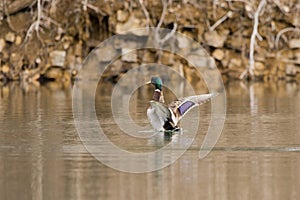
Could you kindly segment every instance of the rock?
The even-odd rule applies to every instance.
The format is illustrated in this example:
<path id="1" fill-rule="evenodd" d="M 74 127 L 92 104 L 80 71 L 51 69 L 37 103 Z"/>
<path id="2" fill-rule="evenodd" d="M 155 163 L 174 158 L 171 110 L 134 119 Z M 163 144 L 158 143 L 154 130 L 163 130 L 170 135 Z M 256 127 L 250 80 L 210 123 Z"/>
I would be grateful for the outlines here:
<path id="1" fill-rule="evenodd" d="M 144 23 L 142 23 L 142 21 L 134 16 L 135 15 L 131 15 L 128 20 L 124 23 L 117 23 L 115 27 L 115 31 L 117 34 L 121 34 L 130 30 L 130 29 L 134 29 L 142 27 Z M 145 34 L 143 30 L 141 33 L 138 31 L 134 31 L 133 34 L 137 34 L 137 35 L 141 34 L 143 35 Z"/>
<path id="2" fill-rule="evenodd" d="M 81 57 L 82 55 L 82 41 L 79 41 L 75 46 L 74 52 L 75 56 L 77 56 Z"/>
<path id="3" fill-rule="evenodd" d="M 39 70 L 33 69 L 34 70 L 25 69 L 25 70 L 21 72 L 20 76 L 20 80 L 23 80 L 21 81 L 32 83 L 37 82 L 40 77 L 40 75 Z"/>
<path id="4" fill-rule="evenodd" d="M 265 70 L 266 67 L 265 66 L 262 62 L 255 62 L 254 66 L 255 70 L 261 71 Z"/>
<path id="5" fill-rule="evenodd" d="M 75 68 L 76 56 L 73 54 L 68 53 L 66 60 L 66 66 L 71 69 L 74 69 Z"/>
<path id="6" fill-rule="evenodd" d="M 173 65 L 174 63 L 174 54 L 169 52 L 163 52 L 161 55 L 160 59 L 162 64 L 167 65 Z"/>
<path id="7" fill-rule="evenodd" d="M 117 52 L 117 49 L 115 48 L 110 44 L 104 47 L 95 49 L 94 52 L 99 60 L 99 62 L 109 62 L 113 60 Z"/>
<path id="8" fill-rule="evenodd" d="M 295 59 L 295 63 L 299 65 L 300 65 L 300 48 L 296 50 L 295 49 L 294 55 Z"/>
<path id="9" fill-rule="evenodd" d="M 77 76 L 78 72 L 76 69 L 72 69 L 71 72 L 71 77 L 73 78 Z"/>
<path id="10" fill-rule="evenodd" d="M 190 40 L 186 37 L 179 36 L 175 39 L 177 39 L 179 49 L 180 48 L 189 48 L 190 46 Z"/>
<path id="11" fill-rule="evenodd" d="M 0 40 L 0 54 L 2 52 L 5 47 L 6 44 L 4 39 L 2 37 Z"/>
<path id="12" fill-rule="evenodd" d="M 143 55 L 141 57 L 143 63 L 154 63 L 155 61 L 155 57 L 154 53 L 152 53 L 147 50 L 146 49 L 143 53 Z"/>
<path id="13" fill-rule="evenodd" d="M 278 63 L 278 70 L 281 71 L 285 71 L 286 68 L 286 64 L 284 62 L 280 61 Z"/>
<path id="14" fill-rule="evenodd" d="M 63 78 L 64 72 L 63 68 L 57 67 L 49 67 L 46 71 L 44 75 L 45 78 L 53 80 L 61 80 Z"/>
<path id="15" fill-rule="evenodd" d="M 293 64 L 286 64 L 286 68 L 285 69 L 286 75 L 291 76 L 296 76 L 297 72 L 297 69 L 295 65 Z"/>
<path id="16" fill-rule="evenodd" d="M 70 82 L 71 80 L 72 75 L 69 71 L 65 70 L 63 74 L 62 81 L 65 82 Z"/>
<path id="17" fill-rule="evenodd" d="M 135 50 L 131 49 L 123 48 L 122 51 L 122 61 L 129 62 L 136 62 L 138 61 L 137 56 L 137 54 Z"/>
<path id="18" fill-rule="evenodd" d="M 277 74 L 278 79 L 280 80 L 284 79 L 286 75 L 285 72 L 281 71 L 278 71 Z"/>
<path id="19" fill-rule="evenodd" d="M 118 60 L 116 60 L 112 65 L 111 63 L 110 71 L 111 75 L 117 75 L 121 72 L 122 68 L 122 61 Z"/>
<path id="20" fill-rule="evenodd" d="M 2 66 L 2 72 L 4 73 L 8 73 L 10 71 L 10 67 L 6 64 Z"/>
<path id="21" fill-rule="evenodd" d="M 64 67 L 65 62 L 66 58 L 66 52 L 64 51 L 58 50 L 54 50 L 56 51 L 53 51 L 49 53 L 50 61 L 51 65 L 53 66 Z"/>
<path id="22" fill-rule="evenodd" d="M 21 69 L 24 63 L 23 62 L 24 57 L 18 52 L 16 53 L 12 53 L 10 54 L 10 58 L 9 62 L 14 68 L 15 69 Z"/>
<path id="23" fill-rule="evenodd" d="M 264 75 L 264 71 L 254 69 L 254 76 L 259 77 L 263 76 Z"/>
<path id="24" fill-rule="evenodd" d="M 22 39 L 21 36 L 16 36 L 15 44 L 18 46 L 22 43 Z"/>
<path id="25" fill-rule="evenodd" d="M 70 42 L 67 41 L 63 43 L 63 46 L 64 50 L 68 50 L 70 46 Z"/>
<path id="26" fill-rule="evenodd" d="M 190 62 L 191 62 L 191 64 L 196 66 L 199 67 L 205 67 L 210 66 L 210 62 L 211 62 L 209 58 L 207 57 L 198 57 L 200 56 L 195 54 L 191 54 L 189 55 L 188 55 L 186 59 Z"/>
<path id="27" fill-rule="evenodd" d="M 230 70 L 239 71 L 242 69 L 242 60 L 239 58 L 232 58 L 229 63 L 228 66 L 228 67 Z"/>
<path id="28" fill-rule="evenodd" d="M 296 76 L 296 78 L 295 78 L 298 83 L 300 83 L 300 74 L 299 72 Z"/>
<path id="29" fill-rule="evenodd" d="M 204 35 L 205 40 L 207 44 L 208 45 L 216 48 L 220 48 L 224 46 L 224 43 L 227 37 L 227 35 L 221 35 L 216 31 L 209 31 L 211 32 L 206 32 Z"/>
<path id="30" fill-rule="evenodd" d="M 244 38 L 242 37 L 242 33 L 238 34 L 236 34 L 228 36 L 228 37 L 225 42 L 226 47 L 230 47 L 232 49 L 241 50 L 244 44 Z"/>
<path id="31" fill-rule="evenodd" d="M 117 21 L 121 22 L 125 22 L 128 18 L 129 17 L 129 13 L 126 11 L 122 10 L 118 10 L 117 13 Z"/>
<path id="32" fill-rule="evenodd" d="M 220 50 L 222 49 L 217 49 L 213 52 L 212 56 L 217 60 L 222 60 L 223 59 L 225 55 L 224 51 Z"/>
<path id="33" fill-rule="evenodd" d="M 8 32 L 5 36 L 6 43 L 7 42 L 13 43 L 15 41 L 16 37 L 14 33 L 12 32 Z"/>
<path id="34" fill-rule="evenodd" d="M 235 79 L 239 79 L 241 75 L 241 72 L 235 71 L 228 71 L 228 73 L 227 73 L 229 77 L 230 78 Z"/>
<path id="35" fill-rule="evenodd" d="M 293 49 L 296 48 L 300 48 L 300 39 L 292 39 L 290 40 L 289 41 L 289 48 Z"/>
<path id="36" fill-rule="evenodd" d="M 35 63 L 39 65 L 40 63 L 41 65 L 42 59 L 39 57 L 35 59 Z"/>

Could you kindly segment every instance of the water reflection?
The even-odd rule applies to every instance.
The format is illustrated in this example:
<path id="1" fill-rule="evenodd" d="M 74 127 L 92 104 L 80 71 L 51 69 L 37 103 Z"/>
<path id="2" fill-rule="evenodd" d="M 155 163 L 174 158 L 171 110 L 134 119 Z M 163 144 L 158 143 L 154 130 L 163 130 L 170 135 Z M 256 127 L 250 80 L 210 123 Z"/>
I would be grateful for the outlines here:
<path id="1" fill-rule="evenodd" d="M 204 105 L 200 108 L 201 117 L 200 122 L 200 129 L 190 149 L 178 160 L 172 165 L 159 171 L 142 174 L 132 174 L 124 173 L 111 169 L 96 161 L 83 147 L 74 128 L 71 103 L 72 94 L 71 87 L 35 86 L 22 87 L 16 83 L 0 87 L 0 199 L 133 199 L 297 199 L 300 194 L 299 190 L 300 184 L 300 157 L 299 153 L 300 141 L 299 133 L 300 107 L 300 94 L 298 85 L 292 83 L 288 84 L 281 82 L 275 84 L 265 83 L 242 84 L 238 82 L 226 85 L 228 100 L 228 112 L 224 131 L 213 152 L 203 160 L 198 160 L 198 151 L 207 129 L 210 118 L 210 104 Z M 163 137 L 158 141 L 142 141 L 122 135 L 115 125 L 111 113 L 107 108 L 110 104 L 109 99 L 113 86 L 108 84 L 98 90 L 96 101 L 97 116 L 101 124 L 109 133 L 108 137 L 119 146 L 131 151 L 150 151 L 168 143 L 170 138 Z M 132 111 L 131 115 L 136 122 L 142 125 L 147 125 L 144 102 L 151 96 L 151 88 L 139 89 L 132 99 Z M 174 94 L 168 93 L 166 99 L 172 99 Z M 205 92 L 205 88 L 197 88 L 201 92 Z"/>

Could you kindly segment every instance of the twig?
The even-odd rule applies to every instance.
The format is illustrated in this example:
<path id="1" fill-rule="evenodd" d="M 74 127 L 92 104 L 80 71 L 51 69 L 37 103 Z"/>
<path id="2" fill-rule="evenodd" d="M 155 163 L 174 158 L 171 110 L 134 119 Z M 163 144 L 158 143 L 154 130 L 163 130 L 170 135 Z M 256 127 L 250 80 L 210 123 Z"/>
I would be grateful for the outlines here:
<path id="1" fill-rule="evenodd" d="M 252 5 L 247 1 L 245 0 L 226 0 L 226 2 L 241 2 L 246 4 L 250 6 Z"/>
<path id="2" fill-rule="evenodd" d="M 56 12 L 57 0 L 51 0 L 50 14 L 51 13 L 55 13 Z"/>
<path id="3" fill-rule="evenodd" d="M 32 37 L 33 30 L 34 31 L 36 31 L 37 36 L 40 40 L 41 41 L 42 41 L 39 35 L 40 22 L 42 17 L 42 11 L 41 4 L 41 0 L 37 0 L 37 20 L 32 23 L 27 32 L 24 40 L 23 44 L 27 43 L 28 39 Z"/>
<path id="4" fill-rule="evenodd" d="M 143 0 L 139 0 L 139 2 L 143 11 L 146 18 L 147 25 L 147 29 L 149 29 L 150 23 L 150 18 L 149 13 L 146 8 L 143 2 Z"/>
<path id="5" fill-rule="evenodd" d="M 174 22 L 174 25 L 172 31 L 165 36 L 165 37 L 161 39 L 159 35 L 159 30 L 164 20 L 166 13 L 168 4 L 166 0 L 162 0 L 163 8 L 162 14 L 159 22 L 156 28 L 155 33 L 155 37 L 156 41 L 160 44 L 162 44 L 166 42 L 168 40 L 175 34 L 177 27 L 178 26 L 176 22 Z"/>
<path id="6" fill-rule="evenodd" d="M 278 0 L 272 0 L 274 3 L 280 10 L 283 14 L 286 14 L 288 12 L 283 8 L 288 8 L 284 6 L 282 6 Z"/>
<path id="7" fill-rule="evenodd" d="M 244 79 L 245 75 L 249 72 L 252 77 L 254 74 L 254 65 L 255 63 L 254 56 L 255 42 L 258 32 L 259 17 L 262 10 L 267 2 L 266 0 L 261 0 L 257 9 L 255 13 L 254 14 L 254 21 L 253 30 L 250 41 L 250 48 L 249 63 L 249 67 L 240 75 L 240 79 Z"/>
<path id="8" fill-rule="evenodd" d="M 11 22 L 10 18 L 10 14 L 9 14 L 7 5 L 6 0 L 3 0 L 2 4 L 3 2 L 3 4 L 4 15 L 6 15 L 7 22 L 10 28 L 14 31 L 15 31 L 15 29 Z"/>
<path id="9" fill-rule="evenodd" d="M 233 14 L 233 12 L 232 11 L 228 11 L 223 17 L 218 20 L 216 21 L 218 22 L 214 22 L 216 23 L 212 25 L 214 26 L 209 27 L 209 31 L 211 31 L 216 30 L 214 29 L 226 20 L 226 19 L 230 18 Z"/>
<path id="10" fill-rule="evenodd" d="M 250 9 L 251 7 L 251 11 L 253 7 L 252 4 L 245 0 L 226 0 L 226 2 L 228 2 L 231 7 L 233 5 L 230 3 L 235 2 L 239 2 L 244 3 L 247 7 L 248 5 Z M 251 19 L 253 19 L 253 16 L 251 14 L 253 13 L 248 13 L 248 17 Z"/>
<path id="11" fill-rule="evenodd" d="M 213 0 L 213 17 L 216 18 L 216 11 L 215 13 L 217 5 L 219 2 L 218 1 L 220 0 Z"/>
<path id="12" fill-rule="evenodd" d="M 82 2 L 83 6 L 83 10 L 86 11 L 87 11 L 87 7 L 88 8 L 96 12 L 97 13 L 102 14 L 100 15 L 106 16 L 106 14 L 98 8 L 99 7 L 93 6 L 94 5 L 88 3 L 88 0 L 85 0 Z"/>
<path id="13" fill-rule="evenodd" d="M 86 11 L 87 11 L 87 8 L 88 0 L 85 0 L 81 3 L 83 3 L 83 10 Z"/>
<path id="14" fill-rule="evenodd" d="M 278 49 L 278 46 L 279 40 L 282 34 L 287 33 L 285 32 L 293 31 L 300 32 L 300 28 L 288 27 L 289 28 L 285 28 L 279 31 L 277 35 L 276 34 L 275 45 L 276 49 Z"/>
<path id="15" fill-rule="evenodd" d="M 37 10 L 38 14 L 35 28 L 36 32 L 38 33 L 40 25 L 40 22 L 42 14 L 41 1 L 42 0 L 37 0 Z"/>

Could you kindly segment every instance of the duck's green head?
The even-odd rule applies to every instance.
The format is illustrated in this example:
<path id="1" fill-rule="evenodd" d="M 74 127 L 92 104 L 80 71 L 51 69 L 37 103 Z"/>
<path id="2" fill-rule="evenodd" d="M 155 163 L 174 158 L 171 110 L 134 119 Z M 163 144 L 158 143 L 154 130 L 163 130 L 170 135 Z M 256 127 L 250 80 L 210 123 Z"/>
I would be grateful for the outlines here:
<path id="1" fill-rule="evenodd" d="M 162 85 L 163 85 L 162 81 L 160 77 L 152 77 L 150 82 L 148 82 L 152 84 L 156 87 L 154 88 L 157 89 L 162 90 Z"/>

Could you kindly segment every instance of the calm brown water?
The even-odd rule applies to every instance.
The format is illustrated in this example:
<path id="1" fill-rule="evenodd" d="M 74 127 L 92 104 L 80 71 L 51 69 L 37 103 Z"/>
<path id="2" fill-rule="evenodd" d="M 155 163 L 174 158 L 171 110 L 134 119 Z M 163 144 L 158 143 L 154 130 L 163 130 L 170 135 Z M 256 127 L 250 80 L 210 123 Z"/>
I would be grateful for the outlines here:
<path id="1" fill-rule="evenodd" d="M 15 83 L 5 86 L 0 86 L 0 199 L 151 199 L 299 199 L 300 192 L 300 90 L 298 85 L 291 83 L 264 84 L 260 83 L 245 85 L 238 83 L 230 83 L 226 87 L 228 101 L 226 122 L 221 136 L 213 151 L 204 159 L 198 160 L 199 148 L 205 135 L 210 118 L 210 104 L 203 105 L 200 110 L 201 116 L 199 132 L 194 142 L 187 152 L 173 164 L 159 171 L 141 174 L 133 174 L 121 172 L 107 167 L 96 160 L 87 152 L 80 141 L 74 125 L 72 111 L 72 91 L 70 86 L 50 85 L 37 87 L 31 86 L 21 86 Z M 96 109 L 99 120 L 110 139 L 123 148 L 132 149 L 141 149 L 141 144 L 147 149 L 151 142 L 145 142 L 140 144 L 135 140 L 127 139 L 124 143 L 124 138 L 114 122 L 109 107 L 110 103 L 109 96 L 113 87 L 108 84 L 104 89 L 99 90 L 96 99 Z M 138 90 L 132 100 L 132 117 L 137 123 L 147 125 L 145 111 L 147 106 L 146 102 L 151 95 L 149 88 Z M 163 139 L 161 145 L 170 142 Z M 171 99 L 172 95 L 165 94 Z"/>

